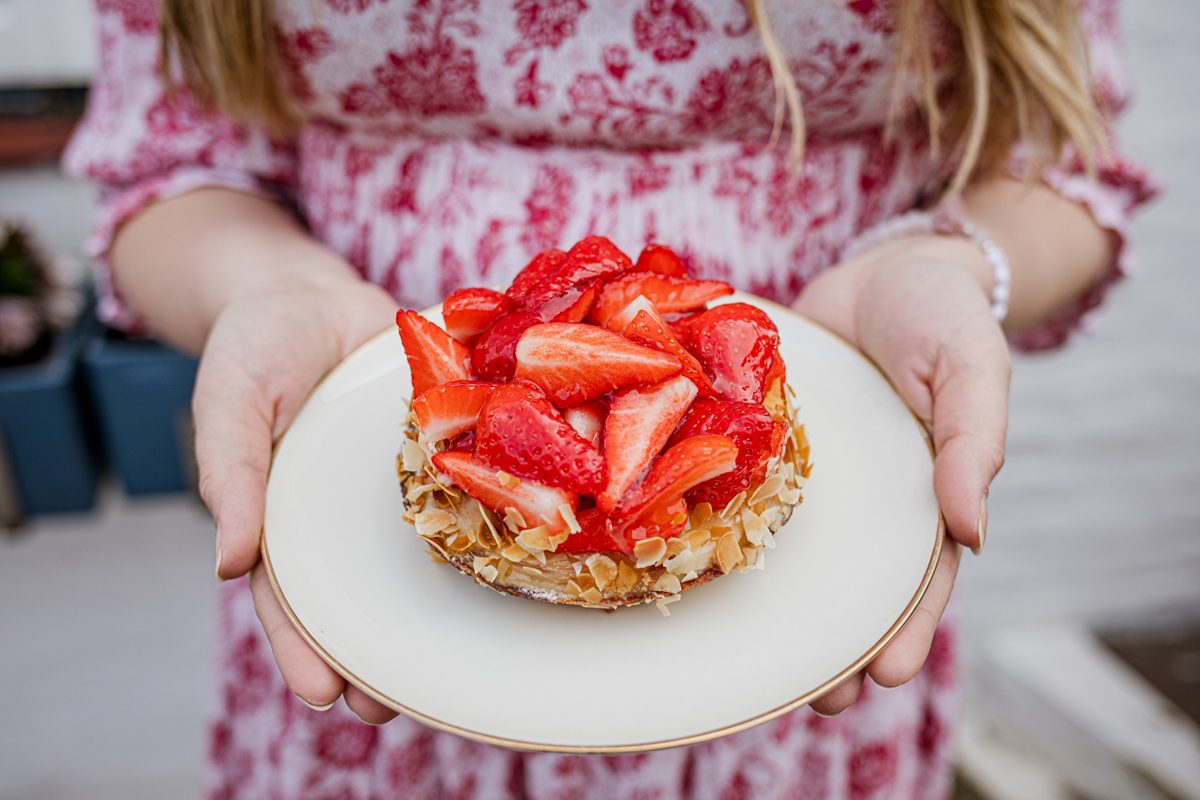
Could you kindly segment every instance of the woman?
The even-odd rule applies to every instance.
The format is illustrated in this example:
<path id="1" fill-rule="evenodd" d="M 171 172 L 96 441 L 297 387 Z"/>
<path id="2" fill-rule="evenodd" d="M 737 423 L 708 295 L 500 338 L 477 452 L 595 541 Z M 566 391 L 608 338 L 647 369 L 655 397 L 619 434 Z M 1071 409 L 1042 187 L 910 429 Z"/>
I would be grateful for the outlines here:
<path id="1" fill-rule="evenodd" d="M 1035 348 L 1057 345 L 1123 270 L 1125 219 L 1154 189 L 1142 171 L 1108 149 L 1106 122 L 1127 96 L 1115 58 L 1115 4 L 1064 0 L 958 0 L 739 2 L 735 0 L 519 0 L 501 5 L 470 0 L 164 0 L 162 20 L 154 0 L 101 1 L 101 63 L 86 118 L 65 160 L 69 170 L 100 183 L 102 212 L 90 248 L 114 279 L 101 311 L 112 324 L 146 328 L 203 356 L 194 399 L 202 492 L 217 521 L 216 570 L 222 585 L 220 691 L 210 751 L 212 797 L 696 797 L 915 798 L 945 795 L 956 680 L 952 626 L 940 627 L 963 545 L 979 553 L 986 539 L 986 490 L 1003 459 L 1009 365 L 1005 334 Z M 879 363 L 918 414 L 931 424 L 938 451 L 934 481 L 952 539 L 918 613 L 868 668 L 806 709 L 739 735 L 690 749 L 615 758 L 526 755 L 470 743 L 429 729 L 394 715 L 330 671 L 288 625 L 257 559 L 270 445 L 326 370 L 389 323 L 396 304 L 424 308 L 460 286 L 505 284 L 532 254 L 596 233 L 631 251 L 658 240 L 684 253 L 694 271 L 794 305 L 854 342 Z M 936 215 L 906 213 L 942 196 Z M 1091 62 L 1089 85 L 1079 25 L 1087 35 Z M 791 144 L 774 141 L 784 115 Z"/>

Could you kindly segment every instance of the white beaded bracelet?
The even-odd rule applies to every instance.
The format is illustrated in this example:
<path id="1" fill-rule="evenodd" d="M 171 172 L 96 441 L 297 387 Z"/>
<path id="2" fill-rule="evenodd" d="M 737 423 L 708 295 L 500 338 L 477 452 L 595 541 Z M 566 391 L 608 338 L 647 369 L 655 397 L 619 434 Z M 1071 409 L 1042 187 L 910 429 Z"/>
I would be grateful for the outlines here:
<path id="1" fill-rule="evenodd" d="M 981 250 L 993 273 L 991 312 L 997 322 L 1003 322 L 1008 312 L 1012 277 L 1009 262 L 1003 249 L 991 239 L 988 233 L 970 220 L 960 199 L 954 198 L 926 211 L 911 211 L 886 220 L 859 234 L 843 251 L 842 260 L 848 260 L 877 245 L 906 236 L 929 234 L 963 236 L 975 243 Z"/>

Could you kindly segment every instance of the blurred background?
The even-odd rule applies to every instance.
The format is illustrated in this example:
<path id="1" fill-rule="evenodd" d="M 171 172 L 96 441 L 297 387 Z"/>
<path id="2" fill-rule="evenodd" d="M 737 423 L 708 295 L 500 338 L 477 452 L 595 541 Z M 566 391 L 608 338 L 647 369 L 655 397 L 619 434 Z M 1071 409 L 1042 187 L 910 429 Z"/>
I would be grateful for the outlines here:
<path id="1" fill-rule="evenodd" d="M 1123 6 L 1129 65 L 1138 93 L 1121 126 L 1131 153 L 1151 164 L 1167 190 L 1133 226 L 1142 273 L 1115 292 L 1094 328 L 1060 352 L 1015 360 L 1007 464 L 992 488 L 988 541 L 982 558 L 965 557 L 954 602 L 963 623 L 967 682 L 958 745 L 958 797 L 1023 800 L 1200 798 L 1200 298 L 1200 149 L 1200 53 L 1194 45 L 1200 6 L 1183 0 L 1136 0 Z M 151 341 L 130 341 L 94 323 L 82 249 L 93 207 L 92 189 L 62 177 L 55 162 L 82 110 L 95 51 L 90 0 L 0 0 L 0 798 L 199 798 L 213 625 L 212 520 L 196 498 L 188 403 L 196 362 Z"/>

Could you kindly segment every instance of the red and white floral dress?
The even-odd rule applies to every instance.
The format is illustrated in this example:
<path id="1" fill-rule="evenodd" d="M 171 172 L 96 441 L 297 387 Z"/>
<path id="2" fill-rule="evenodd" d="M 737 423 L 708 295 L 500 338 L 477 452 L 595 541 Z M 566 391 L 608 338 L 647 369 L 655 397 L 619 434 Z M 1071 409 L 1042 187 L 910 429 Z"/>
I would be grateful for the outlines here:
<path id="1" fill-rule="evenodd" d="M 939 175 L 916 123 L 885 140 L 894 23 L 886 0 L 768 0 L 769 15 L 799 85 L 810 133 L 800 179 L 790 176 L 783 147 L 767 147 L 774 111 L 772 81 L 762 48 L 741 0 L 277 0 L 277 21 L 289 88 L 305 112 L 306 125 L 285 144 L 200 110 L 186 93 L 167 94 L 160 79 L 157 1 L 100 0 L 101 62 L 84 120 L 65 158 L 66 169 L 100 184 L 101 213 L 89 247 L 101 266 L 115 228 L 149 202 L 207 185 L 264 193 L 294 207 L 317 237 L 407 306 L 425 308 L 461 286 L 506 284 L 534 253 L 601 233 L 632 254 L 652 240 L 675 247 L 699 276 L 725 279 L 745 290 L 787 303 L 860 231 L 911 208 L 938 185 Z M 377 729 L 361 723 L 340 703 L 327 712 L 313 712 L 295 699 L 279 676 L 243 580 L 220 587 L 219 678 L 209 749 L 210 798 L 333 799 L 433 798 L 554 800 L 713 798 L 934 798 L 946 795 L 956 692 L 953 628 L 943 623 L 922 673 L 904 687 L 887 693 L 868 683 L 859 702 L 837 719 L 823 719 L 805 709 L 738 735 L 689 749 L 622 757 L 530 755 L 479 745 L 401 718 Z M 1128 266 L 1123 235 L 1127 218 L 1155 189 L 1145 173 L 1117 153 L 1094 185 L 1070 170 L 1048 170 L 1045 181 L 1089 209 L 1120 243 L 1106 278 L 1058 318 L 1024 338 L 1026 347 L 1057 345 Z M 1115 0 L 1091 0 L 1082 8 L 1098 94 L 1109 109 L 1119 110 L 1129 93 L 1119 63 Z M 137 324 L 112 287 L 106 287 L 100 313 L 116 326 Z"/>

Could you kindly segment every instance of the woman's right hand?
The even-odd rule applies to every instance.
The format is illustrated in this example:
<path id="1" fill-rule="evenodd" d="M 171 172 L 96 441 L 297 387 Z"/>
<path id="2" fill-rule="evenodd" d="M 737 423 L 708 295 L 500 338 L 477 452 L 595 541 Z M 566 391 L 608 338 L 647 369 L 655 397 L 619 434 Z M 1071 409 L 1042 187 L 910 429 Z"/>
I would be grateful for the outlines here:
<path id="1" fill-rule="evenodd" d="M 310 648 L 288 620 L 272 589 L 260 559 L 259 545 L 264 516 L 266 483 L 275 439 L 286 429 L 317 382 L 345 356 L 389 325 L 397 307 L 387 293 L 348 274 L 337 279 L 315 282 L 303 277 L 274 283 L 270 287 L 232 300 L 217 316 L 203 349 L 193 400 L 200 492 L 216 520 L 216 576 L 223 581 L 248 574 L 255 606 L 286 684 L 304 703 L 317 708 L 328 706 L 344 695 L 348 706 L 366 722 L 381 725 L 396 714 L 347 682 Z"/>

